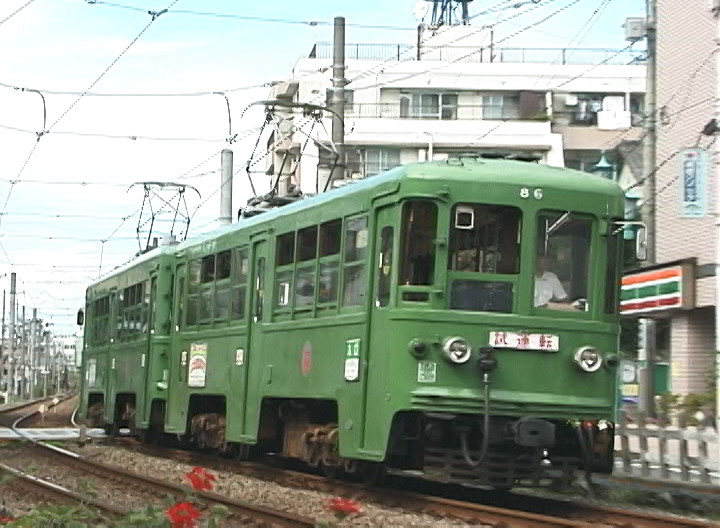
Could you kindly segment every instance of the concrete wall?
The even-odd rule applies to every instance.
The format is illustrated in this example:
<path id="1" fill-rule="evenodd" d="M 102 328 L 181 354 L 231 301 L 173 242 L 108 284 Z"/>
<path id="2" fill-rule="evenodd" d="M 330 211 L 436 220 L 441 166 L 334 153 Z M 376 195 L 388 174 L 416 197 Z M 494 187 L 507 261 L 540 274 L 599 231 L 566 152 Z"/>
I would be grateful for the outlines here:
<path id="1" fill-rule="evenodd" d="M 699 135 L 702 128 L 714 115 L 714 102 L 717 78 L 715 60 L 711 53 L 716 47 L 717 21 L 712 17 L 707 0 L 659 0 L 658 5 L 658 109 L 669 118 L 658 126 L 657 165 L 681 149 L 707 145 L 710 139 Z M 707 213 L 704 218 L 694 219 L 681 218 L 681 197 L 682 185 L 680 160 L 677 156 L 659 170 L 656 176 L 658 190 L 668 187 L 656 197 L 657 239 L 657 261 L 661 262 L 696 256 L 700 265 L 715 262 L 715 222 L 717 173 L 713 163 L 707 175 Z M 714 303 L 714 284 L 708 280 L 698 298 L 702 307 Z"/>
<path id="2" fill-rule="evenodd" d="M 714 359 L 714 308 L 704 308 L 676 314 L 671 320 L 671 392 L 676 394 L 699 393 L 707 392 L 709 378 L 713 375 Z"/>

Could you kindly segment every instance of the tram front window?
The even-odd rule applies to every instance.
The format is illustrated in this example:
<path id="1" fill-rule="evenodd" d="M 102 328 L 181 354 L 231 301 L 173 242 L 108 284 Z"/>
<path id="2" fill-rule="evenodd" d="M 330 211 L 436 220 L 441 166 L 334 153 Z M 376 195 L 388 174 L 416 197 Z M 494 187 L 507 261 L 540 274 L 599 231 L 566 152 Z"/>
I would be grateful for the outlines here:
<path id="1" fill-rule="evenodd" d="M 512 312 L 513 306 L 514 284 L 520 268 L 520 243 L 522 216 L 521 210 L 515 207 L 500 205 L 470 204 L 456 204 L 451 213 L 449 258 L 448 269 L 450 277 L 450 309 L 477 311 L 502 312 Z"/>
<path id="2" fill-rule="evenodd" d="M 581 310 L 588 311 L 588 287 L 592 226 L 592 218 L 568 211 L 541 211 L 537 227 L 537 252 L 535 258 L 534 283 L 534 307 L 574 311 Z"/>

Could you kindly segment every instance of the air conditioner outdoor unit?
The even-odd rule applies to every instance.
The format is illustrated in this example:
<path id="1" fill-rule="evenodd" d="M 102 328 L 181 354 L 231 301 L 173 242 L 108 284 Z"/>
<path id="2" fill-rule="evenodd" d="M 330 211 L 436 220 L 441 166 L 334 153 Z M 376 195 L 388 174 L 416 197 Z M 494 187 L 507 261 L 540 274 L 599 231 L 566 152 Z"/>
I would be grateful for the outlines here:
<path id="1" fill-rule="evenodd" d="M 624 25 L 625 31 L 625 40 L 633 42 L 643 39 L 645 36 L 645 19 L 641 17 L 627 17 Z"/>

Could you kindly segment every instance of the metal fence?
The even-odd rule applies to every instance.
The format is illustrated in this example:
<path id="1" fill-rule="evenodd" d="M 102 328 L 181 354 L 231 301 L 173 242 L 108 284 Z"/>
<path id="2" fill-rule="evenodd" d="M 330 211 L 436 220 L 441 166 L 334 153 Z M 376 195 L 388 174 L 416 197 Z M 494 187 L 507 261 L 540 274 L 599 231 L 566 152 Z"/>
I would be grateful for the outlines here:
<path id="1" fill-rule="evenodd" d="M 519 48 L 511 47 L 497 48 L 492 46 L 486 47 L 440 46 L 422 46 L 421 51 L 421 60 L 517 63 L 543 63 L 577 65 L 612 64 L 617 65 L 643 63 L 646 59 L 646 52 L 626 49 L 592 48 Z M 405 44 L 389 44 L 359 43 L 357 44 L 346 44 L 345 50 L 346 60 L 373 60 L 377 61 L 396 60 L 417 60 L 417 47 Z M 322 42 L 314 45 L 308 58 L 332 59 L 333 54 L 332 43 Z"/>
<path id="2" fill-rule="evenodd" d="M 643 419 L 638 419 L 633 423 L 623 420 L 616 425 L 616 461 L 615 472 L 648 478 L 672 481 L 697 482 L 708 484 L 720 484 L 720 477 L 718 463 L 718 433 L 713 427 L 693 426 L 684 427 L 649 424 Z"/>

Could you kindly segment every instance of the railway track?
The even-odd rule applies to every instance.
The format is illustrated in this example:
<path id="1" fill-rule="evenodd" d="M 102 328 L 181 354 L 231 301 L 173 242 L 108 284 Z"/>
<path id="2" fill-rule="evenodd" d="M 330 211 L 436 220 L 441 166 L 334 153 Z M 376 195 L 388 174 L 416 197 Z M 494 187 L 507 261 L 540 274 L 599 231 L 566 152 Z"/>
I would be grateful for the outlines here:
<path id="1" fill-rule="evenodd" d="M 38 456 L 53 465 L 59 463 L 69 471 L 78 473 L 82 476 L 92 475 L 104 483 L 110 482 L 115 486 L 124 487 L 136 495 L 140 493 L 143 500 L 146 504 L 148 496 L 157 496 L 159 501 L 169 495 L 183 499 L 191 492 L 206 505 L 221 505 L 229 509 L 230 514 L 228 521 L 235 525 L 257 524 L 282 527 L 300 527 L 315 526 L 315 520 L 298 515 L 231 499 L 212 492 L 192 490 L 187 487 L 126 470 L 122 468 L 87 459 L 75 453 L 43 442 L 37 442 L 29 438 L 30 442 L 23 448 L 33 450 L 33 460 Z M 19 425 L 30 417 L 35 411 L 14 421 L 11 428 L 20 433 Z M 25 472 L 8 465 L 4 470 L 18 475 Z M 28 482 L 41 480 L 25 474 Z M 124 508 L 118 506 L 117 515 L 121 511 L 127 513 Z"/>
<path id="2" fill-rule="evenodd" d="M 14 488 L 20 487 L 26 492 L 32 494 L 36 494 L 44 498 L 48 497 L 59 502 L 67 503 L 71 503 L 83 506 L 90 506 L 113 517 L 120 517 L 125 516 L 130 512 L 127 509 L 92 498 L 44 479 L 34 476 L 5 464 L 0 463 L 0 472 L 1 472 L 13 478 L 12 483 Z"/>
<path id="3" fill-rule="evenodd" d="M 241 462 L 193 452 L 156 446 L 148 446 L 130 438 L 116 439 L 114 443 L 149 455 L 207 467 L 214 470 L 229 471 L 295 488 L 324 492 L 419 513 L 424 513 L 440 519 L 454 519 L 473 524 L 518 527 L 585 527 L 589 526 L 635 528 L 707 528 L 716 525 L 705 521 L 597 505 L 579 501 L 550 499 L 518 494 L 483 494 L 482 499 L 488 501 L 493 500 L 492 504 L 442 497 L 429 493 L 410 492 L 388 487 L 372 487 L 357 483 L 335 480 L 316 475 L 250 462 Z M 465 489 L 466 495 L 473 491 Z"/>
<path id="4" fill-rule="evenodd" d="M 120 438 L 113 440 L 116 444 L 157 457 L 204 466 L 213 469 L 230 471 L 291 487 L 334 494 L 419 513 L 424 513 L 440 519 L 454 519 L 469 523 L 493 526 L 534 527 L 556 526 L 560 527 L 599 526 L 632 528 L 657 527 L 689 527 L 696 528 L 714 526 L 709 522 L 587 504 L 577 501 L 562 501 L 511 494 L 497 495 L 491 504 L 441 497 L 433 494 L 402 491 L 392 488 L 375 488 L 355 483 L 328 479 L 320 476 L 256 463 L 233 461 L 199 453 L 156 446 L 148 446 L 130 438 Z M 189 491 L 186 487 L 160 480 L 88 459 L 77 454 L 35 441 L 33 449 L 39 449 L 43 454 L 102 479 L 142 488 L 149 494 L 183 496 Z M 208 504 L 221 504 L 227 507 L 238 522 L 261 522 L 277 526 L 313 526 L 314 520 L 284 513 L 278 519 L 277 512 L 253 504 L 236 501 L 214 493 L 198 492 L 198 496 Z M 14 427 L 29 419 L 28 415 L 17 420 Z"/>

